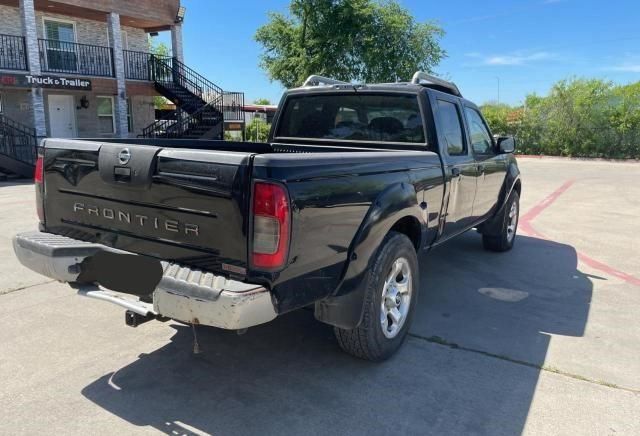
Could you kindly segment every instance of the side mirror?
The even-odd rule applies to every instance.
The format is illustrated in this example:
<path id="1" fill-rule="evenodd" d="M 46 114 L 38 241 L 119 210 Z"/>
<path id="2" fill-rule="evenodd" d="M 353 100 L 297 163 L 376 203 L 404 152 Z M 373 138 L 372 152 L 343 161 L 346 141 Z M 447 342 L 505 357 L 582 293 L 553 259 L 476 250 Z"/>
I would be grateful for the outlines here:
<path id="1" fill-rule="evenodd" d="M 512 136 L 501 136 L 497 138 L 497 145 L 500 153 L 504 154 L 507 153 L 513 153 L 515 150 L 515 138 Z"/>

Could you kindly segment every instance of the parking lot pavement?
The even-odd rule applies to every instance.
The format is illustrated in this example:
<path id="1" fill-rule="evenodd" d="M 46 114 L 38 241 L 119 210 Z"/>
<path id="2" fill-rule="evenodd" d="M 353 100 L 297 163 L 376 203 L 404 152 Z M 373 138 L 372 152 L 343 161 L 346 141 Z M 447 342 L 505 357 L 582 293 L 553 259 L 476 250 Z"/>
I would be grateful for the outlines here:
<path id="1" fill-rule="evenodd" d="M 13 254 L 11 239 L 15 233 L 37 229 L 37 218 L 34 199 L 35 194 L 33 184 L 23 181 L 16 182 L 0 182 L 0 257 L 2 261 L 0 265 L 0 295 L 13 290 L 36 284 L 51 281 L 46 278 L 21 266 Z"/>
<path id="2" fill-rule="evenodd" d="M 527 235 L 521 233 L 511 254 L 484 253 L 478 235 L 471 231 L 422 258 L 420 299 L 410 336 L 397 356 L 379 365 L 360 361 L 339 352 L 330 327 L 315 322 L 310 311 L 294 312 L 239 336 L 232 332 L 200 328 L 201 355 L 191 354 L 192 330 L 177 323 L 148 323 L 134 330 L 124 326 L 122 309 L 77 296 L 67 287 L 31 273 L 18 265 L 11 255 L 10 233 L 34 228 L 33 187 L 28 185 L 0 184 L 0 245 L 0 379 L 2 433 L 21 434 L 114 434 L 390 434 L 640 434 L 640 316 L 639 259 L 640 165 L 546 159 L 522 159 L 523 187 L 522 208 Z"/>

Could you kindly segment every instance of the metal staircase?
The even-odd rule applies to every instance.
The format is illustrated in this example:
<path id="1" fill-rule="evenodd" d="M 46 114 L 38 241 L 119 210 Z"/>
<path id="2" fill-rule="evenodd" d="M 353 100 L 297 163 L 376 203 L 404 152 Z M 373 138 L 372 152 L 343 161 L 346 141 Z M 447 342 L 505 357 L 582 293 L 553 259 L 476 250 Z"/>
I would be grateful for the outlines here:
<path id="1" fill-rule="evenodd" d="M 175 58 L 165 58 L 153 56 L 149 59 L 151 78 L 157 91 L 176 105 L 177 113 L 173 116 L 158 120 L 143 129 L 141 136 L 147 138 L 189 138 L 224 139 L 224 91 L 204 77 Z"/>
<path id="2" fill-rule="evenodd" d="M 5 173 L 11 173 L 20 176 L 29 178 L 33 177 L 34 169 L 36 158 L 37 137 L 34 129 L 17 122 L 0 113 L 0 172 Z"/>

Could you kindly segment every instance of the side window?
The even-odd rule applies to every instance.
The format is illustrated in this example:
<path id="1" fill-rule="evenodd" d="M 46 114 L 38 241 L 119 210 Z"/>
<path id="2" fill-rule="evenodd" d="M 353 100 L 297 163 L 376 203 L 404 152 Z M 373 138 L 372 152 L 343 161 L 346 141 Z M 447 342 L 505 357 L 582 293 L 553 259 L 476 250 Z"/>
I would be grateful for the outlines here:
<path id="1" fill-rule="evenodd" d="M 463 138 L 463 132 L 459 113 L 456 105 L 450 102 L 442 100 L 437 100 L 438 108 L 438 128 L 441 129 L 443 135 L 446 141 L 448 155 L 461 155 L 465 154 L 465 150 Z"/>
<path id="2" fill-rule="evenodd" d="M 474 153 L 479 154 L 489 154 L 493 153 L 493 143 L 489 132 L 480 114 L 474 109 L 466 107 L 465 112 L 470 131 L 472 145 Z"/>

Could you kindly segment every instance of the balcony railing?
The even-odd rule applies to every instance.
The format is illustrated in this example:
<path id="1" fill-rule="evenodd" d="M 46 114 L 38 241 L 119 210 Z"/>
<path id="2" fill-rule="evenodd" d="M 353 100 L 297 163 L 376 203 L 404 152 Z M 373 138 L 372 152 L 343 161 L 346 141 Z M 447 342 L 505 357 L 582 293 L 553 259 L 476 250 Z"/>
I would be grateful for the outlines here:
<path id="1" fill-rule="evenodd" d="M 112 49 L 107 47 L 44 39 L 38 39 L 39 47 L 40 59 L 42 71 L 49 72 L 88 75 L 94 76 L 113 77 L 114 75 L 112 66 L 113 62 Z"/>
<path id="2" fill-rule="evenodd" d="M 11 35 L 0 34 L 0 69 L 11 70 L 27 70 L 27 63 L 25 43 L 24 37 Z"/>
<path id="3" fill-rule="evenodd" d="M 133 80 L 144 80 L 149 81 L 154 80 L 154 65 L 152 62 L 153 59 L 160 59 L 171 64 L 172 58 L 168 56 L 159 56 L 151 53 L 127 50 L 123 50 L 124 58 L 124 62 L 125 78 Z"/>
<path id="4" fill-rule="evenodd" d="M 151 66 L 149 61 L 152 54 L 144 52 L 140 52 L 127 50 L 123 50 L 124 58 L 124 62 L 125 78 L 135 80 L 150 80 L 151 73 L 150 70 Z"/>

